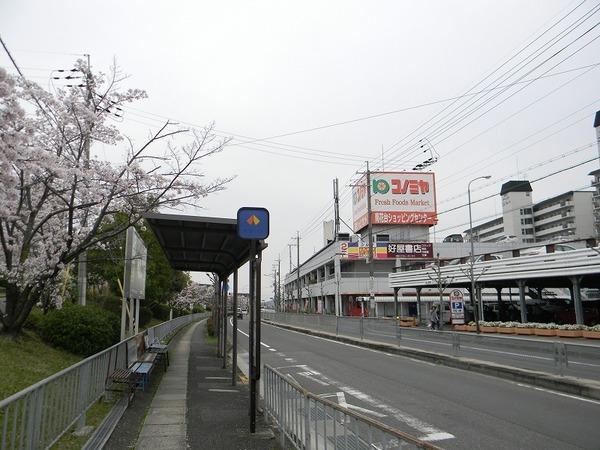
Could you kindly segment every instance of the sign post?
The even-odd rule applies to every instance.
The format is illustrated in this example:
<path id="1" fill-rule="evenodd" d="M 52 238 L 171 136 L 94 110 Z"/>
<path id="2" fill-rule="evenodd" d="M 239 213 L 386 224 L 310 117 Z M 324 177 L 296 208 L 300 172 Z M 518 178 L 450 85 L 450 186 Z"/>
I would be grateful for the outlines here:
<path id="1" fill-rule="evenodd" d="M 457 289 L 453 289 L 450 293 L 449 299 L 451 308 L 451 318 L 452 324 L 464 324 L 464 296 L 461 290 Z"/>
<path id="2" fill-rule="evenodd" d="M 250 240 L 249 263 L 249 301 L 250 313 L 249 336 L 249 364 L 250 386 L 250 432 L 254 433 L 256 429 L 256 417 L 257 383 L 260 378 L 261 365 L 260 360 L 260 345 L 261 335 L 260 331 L 261 309 L 261 260 L 262 246 L 257 246 L 257 242 L 266 239 L 269 234 L 269 211 L 264 208 L 242 207 L 237 211 L 237 230 L 239 238 Z"/>

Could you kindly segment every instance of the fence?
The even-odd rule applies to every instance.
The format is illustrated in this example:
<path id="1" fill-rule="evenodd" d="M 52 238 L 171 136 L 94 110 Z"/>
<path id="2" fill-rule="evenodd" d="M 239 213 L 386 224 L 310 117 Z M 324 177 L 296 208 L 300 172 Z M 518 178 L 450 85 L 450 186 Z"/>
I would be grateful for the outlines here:
<path id="1" fill-rule="evenodd" d="M 399 327 L 394 319 L 351 317 L 338 317 L 330 315 L 286 313 L 270 313 L 264 312 L 263 319 L 281 323 L 363 340 L 375 341 L 415 349 L 474 359 L 526 369 L 595 380 L 600 379 L 600 345 L 539 338 L 530 339 L 503 335 L 495 335 L 468 333 L 459 333 L 452 331 L 430 331 L 426 329 Z"/>
<path id="2" fill-rule="evenodd" d="M 87 410 L 104 395 L 106 379 L 116 368 L 127 368 L 136 357 L 136 337 L 134 336 L 119 343 L 47 378 L 5 399 L 0 402 L 0 449 L 37 449 L 48 448 L 55 444 L 66 431 L 79 421 L 84 421 Z M 181 327 L 201 318 L 203 314 L 194 314 L 180 317 L 153 327 L 137 335 L 138 338 L 146 332 L 151 340 L 156 339 L 161 340 Z"/>
<path id="3" fill-rule="evenodd" d="M 394 429 L 309 392 L 290 380 L 272 367 L 265 365 L 263 375 L 265 413 L 279 427 L 283 448 L 286 437 L 296 449 L 307 450 L 347 449 L 358 450 L 378 449 L 382 450 L 405 449 L 439 449 L 437 447 Z"/>

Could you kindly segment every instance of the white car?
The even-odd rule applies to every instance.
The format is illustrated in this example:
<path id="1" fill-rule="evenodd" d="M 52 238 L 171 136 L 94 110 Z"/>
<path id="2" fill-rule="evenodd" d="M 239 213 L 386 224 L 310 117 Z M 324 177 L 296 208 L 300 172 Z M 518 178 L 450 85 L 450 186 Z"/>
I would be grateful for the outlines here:
<path id="1" fill-rule="evenodd" d="M 529 256 L 536 255 L 547 254 L 547 248 L 544 244 L 544 246 L 531 248 L 527 248 L 520 251 L 520 256 Z M 570 245 L 564 244 L 554 244 L 554 252 L 562 252 L 576 250 L 576 248 Z"/>

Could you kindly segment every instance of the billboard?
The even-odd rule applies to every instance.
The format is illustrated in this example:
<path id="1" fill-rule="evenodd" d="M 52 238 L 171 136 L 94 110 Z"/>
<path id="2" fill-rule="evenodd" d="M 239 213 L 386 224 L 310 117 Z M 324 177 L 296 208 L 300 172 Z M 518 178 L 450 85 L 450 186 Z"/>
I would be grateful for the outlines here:
<path id="1" fill-rule="evenodd" d="M 128 227 L 126 234 L 126 239 L 124 285 L 124 297 L 134 299 L 145 299 L 146 268 L 147 252 L 146 246 L 134 227 Z"/>
<path id="2" fill-rule="evenodd" d="M 433 243 L 399 243 L 379 242 L 374 244 L 373 249 L 373 254 L 375 259 L 394 259 L 398 258 L 405 259 L 431 259 L 433 256 Z M 347 259 L 364 259 L 368 258 L 368 246 L 362 246 L 357 242 L 340 242 L 340 253 L 342 258 Z"/>
<path id="3" fill-rule="evenodd" d="M 353 226 L 356 233 L 368 225 L 367 202 L 368 188 L 371 192 L 371 223 L 378 225 L 436 225 L 437 219 L 435 185 L 435 175 L 431 172 L 370 172 L 371 186 L 366 186 L 367 176 L 363 176 L 357 185 L 353 187 Z"/>

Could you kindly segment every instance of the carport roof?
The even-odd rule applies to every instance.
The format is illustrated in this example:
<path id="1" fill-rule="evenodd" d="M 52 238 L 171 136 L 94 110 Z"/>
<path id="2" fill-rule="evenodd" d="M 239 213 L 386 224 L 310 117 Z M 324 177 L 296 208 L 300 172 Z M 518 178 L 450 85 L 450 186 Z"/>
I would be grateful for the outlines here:
<path id="1" fill-rule="evenodd" d="M 158 213 L 146 213 L 144 217 L 155 234 L 171 266 L 176 270 L 210 272 L 216 273 L 222 277 L 226 277 L 249 260 L 251 241 L 237 237 L 237 219 L 164 214 Z M 260 240 L 256 250 L 266 248 L 265 242 Z"/>

